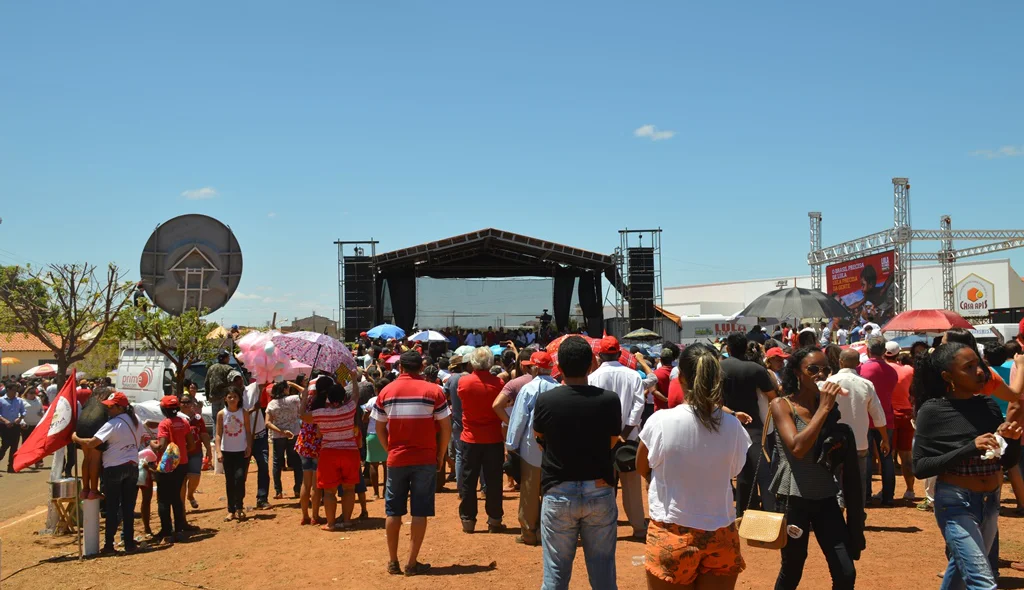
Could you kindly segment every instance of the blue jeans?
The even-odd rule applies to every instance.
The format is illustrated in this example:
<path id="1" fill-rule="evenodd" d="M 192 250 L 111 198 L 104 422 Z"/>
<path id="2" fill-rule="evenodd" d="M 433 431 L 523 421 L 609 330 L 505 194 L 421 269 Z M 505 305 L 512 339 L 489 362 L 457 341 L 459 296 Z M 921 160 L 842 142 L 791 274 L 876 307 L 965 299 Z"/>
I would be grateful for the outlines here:
<path id="1" fill-rule="evenodd" d="M 934 506 L 935 516 L 946 543 L 950 557 L 940 590 L 995 590 L 997 586 L 988 557 L 997 533 L 1001 489 L 986 493 L 973 492 L 941 481 L 936 482 Z"/>
<path id="2" fill-rule="evenodd" d="M 578 539 L 582 539 L 583 550 L 590 584 L 594 590 L 617 589 L 615 557 L 618 511 L 613 488 L 604 483 L 599 488 L 596 481 L 574 481 L 557 484 L 546 492 L 542 500 L 541 517 L 541 538 L 543 550 L 543 575 L 542 590 L 566 590 L 569 586 Z"/>
<path id="3" fill-rule="evenodd" d="M 265 431 L 262 436 L 254 438 L 252 448 L 252 455 L 255 459 L 257 464 L 257 492 L 256 497 L 257 503 L 268 501 L 270 484 L 269 449 L 269 442 Z"/>
<path id="4" fill-rule="evenodd" d="M 453 427 L 451 437 L 451 448 L 453 455 L 455 466 L 454 468 L 456 476 L 456 489 L 461 500 L 462 488 L 462 473 L 463 451 L 462 443 L 460 439 L 462 430 L 461 428 L 457 430 Z"/>
<path id="5" fill-rule="evenodd" d="M 895 487 L 895 472 L 894 463 L 892 455 L 893 450 L 892 445 L 892 441 L 893 429 L 887 429 L 890 442 L 890 452 L 883 455 L 880 448 L 881 440 L 881 436 L 877 430 L 871 429 L 869 432 L 869 442 L 870 448 L 876 449 L 880 458 L 881 466 L 881 476 L 882 484 L 881 499 L 883 503 L 892 503 L 894 499 Z M 868 482 L 870 482 L 873 474 L 873 461 L 868 460 Z"/>

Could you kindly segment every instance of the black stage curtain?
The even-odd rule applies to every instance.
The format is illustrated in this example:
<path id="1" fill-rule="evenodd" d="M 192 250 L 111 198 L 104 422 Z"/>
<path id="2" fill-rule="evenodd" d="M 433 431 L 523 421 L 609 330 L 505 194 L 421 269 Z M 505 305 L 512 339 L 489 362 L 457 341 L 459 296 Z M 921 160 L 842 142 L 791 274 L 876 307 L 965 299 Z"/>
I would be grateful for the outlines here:
<path id="1" fill-rule="evenodd" d="M 580 276 L 578 289 L 579 301 L 585 320 L 587 332 L 589 336 L 598 338 L 602 337 L 604 331 L 603 322 L 603 307 L 601 303 L 601 275 L 597 272 L 583 272 Z"/>
<path id="2" fill-rule="evenodd" d="M 409 271 L 388 274 L 387 278 L 395 324 L 410 333 L 415 323 L 416 309 L 416 279 L 414 271 Z"/>
<path id="3" fill-rule="evenodd" d="M 568 326 L 573 288 L 575 284 L 575 272 L 561 267 L 556 267 L 553 283 L 553 306 L 554 320 L 559 330 L 566 330 Z"/>
<path id="4" fill-rule="evenodd" d="M 373 326 L 379 325 L 383 323 L 384 299 L 386 280 L 383 276 L 378 276 L 375 282 L 375 302 L 374 311 Z"/>

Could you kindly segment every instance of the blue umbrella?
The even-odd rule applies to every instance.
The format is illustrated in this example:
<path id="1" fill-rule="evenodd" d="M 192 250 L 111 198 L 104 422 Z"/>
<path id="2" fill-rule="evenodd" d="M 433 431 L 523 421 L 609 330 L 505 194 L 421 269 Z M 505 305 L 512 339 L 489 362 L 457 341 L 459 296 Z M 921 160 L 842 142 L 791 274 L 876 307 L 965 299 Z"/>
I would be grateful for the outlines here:
<path id="1" fill-rule="evenodd" d="M 394 325 L 385 323 L 371 328 L 367 333 L 368 337 L 376 339 L 379 338 L 400 340 L 405 338 L 405 331 L 399 327 Z"/>
<path id="2" fill-rule="evenodd" d="M 490 347 L 490 350 L 494 356 L 499 356 L 502 354 L 505 349 L 505 347 L 500 346 L 502 345 L 495 344 Z"/>

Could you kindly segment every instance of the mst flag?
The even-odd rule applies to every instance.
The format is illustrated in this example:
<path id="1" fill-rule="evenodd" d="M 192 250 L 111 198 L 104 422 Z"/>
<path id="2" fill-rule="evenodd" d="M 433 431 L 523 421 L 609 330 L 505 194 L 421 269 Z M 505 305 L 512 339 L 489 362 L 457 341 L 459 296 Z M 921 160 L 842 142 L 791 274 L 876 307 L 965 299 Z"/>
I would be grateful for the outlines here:
<path id="1" fill-rule="evenodd" d="M 63 447 L 69 444 L 77 422 L 76 373 L 73 369 L 55 399 L 51 401 L 46 414 L 24 443 L 15 454 L 13 467 L 16 472 L 34 464 Z"/>

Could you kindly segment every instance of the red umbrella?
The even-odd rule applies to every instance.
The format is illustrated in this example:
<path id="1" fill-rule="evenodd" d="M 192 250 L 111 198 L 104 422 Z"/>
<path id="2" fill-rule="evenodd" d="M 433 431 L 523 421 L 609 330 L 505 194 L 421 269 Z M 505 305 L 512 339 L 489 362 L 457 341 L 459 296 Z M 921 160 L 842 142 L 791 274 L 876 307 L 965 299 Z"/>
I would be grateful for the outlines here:
<path id="1" fill-rule="evenodd" d="M 973 329 L 974 326 L 957 313 L 947 310 L 936 309 L 932 310 L 913 310 L 904 312 L 896 316 L 887 324 L 883 327 L 883 331 L 928 332 L 944 332 L 953 328 Z"/>

